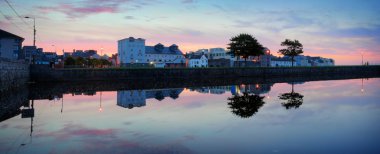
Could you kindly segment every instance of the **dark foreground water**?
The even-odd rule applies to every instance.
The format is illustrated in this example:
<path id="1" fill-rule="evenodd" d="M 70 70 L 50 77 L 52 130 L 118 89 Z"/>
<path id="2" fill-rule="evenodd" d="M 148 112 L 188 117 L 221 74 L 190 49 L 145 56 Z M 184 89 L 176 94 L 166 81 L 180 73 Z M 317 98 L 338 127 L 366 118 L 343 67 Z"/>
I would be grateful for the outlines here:
<path id="1" fill-rule="evenodd" d="M 360 79 L 295 83 L 284 83 L 241 85 L 166 89 L 92 92 L 66 94 L 54 96 L 48 96 L 52 99 L 27 101 L 10 116 L 1 118 L 0 127 L 0 153 L 131 153 L 309 153 L 380 153 L 380 78 Z"/>

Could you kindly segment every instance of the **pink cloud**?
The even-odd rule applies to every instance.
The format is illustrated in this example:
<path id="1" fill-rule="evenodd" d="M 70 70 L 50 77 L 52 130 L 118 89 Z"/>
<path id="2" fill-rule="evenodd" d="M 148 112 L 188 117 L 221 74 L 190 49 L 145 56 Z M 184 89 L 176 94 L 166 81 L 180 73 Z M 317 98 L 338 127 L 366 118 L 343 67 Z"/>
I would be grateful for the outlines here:
<path id="1" fill-rule="evenodd" d="M 93 14 L 106 13 L 117 13 L 118 11 L 118 7 L 116 6 L 110 5 L 112 6 L 91 6 L 93 5 L 87 6 L 83 6 L 79 7 L 68 4 L 61 4 L 57 6 L 47 7 L 38 7 L 39 10 L 44 13 L 56 12 L 60 12 L 67 15 L 68 17 L 73 18 L 81 17 Z"/>
<path id="2" fill-rule="evenodd" d="M 38 133 L 34 136 L 39 137 L 53 137 L 58 140 L 65 140 L 69 138 L 76 137 L 97 137 L 101 136 L 102 137 L 107 136 L 112 138 L 116 136 L 117 130 L 113 129 L 93 129 L 87 128 L 81 125 L 67 124 L 65 125 L 64 125 L 62 129 L 54 132 L 40 133 Z"/>

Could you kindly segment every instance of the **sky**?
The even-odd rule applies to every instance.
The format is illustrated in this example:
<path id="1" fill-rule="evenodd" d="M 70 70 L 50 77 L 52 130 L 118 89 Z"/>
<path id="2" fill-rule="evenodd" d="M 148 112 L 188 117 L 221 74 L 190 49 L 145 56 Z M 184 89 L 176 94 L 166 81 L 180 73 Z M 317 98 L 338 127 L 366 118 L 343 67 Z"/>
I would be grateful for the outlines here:
<path id="1" fill-rule="evenodd" d="M 70 52 L 74 49 L 81 50 L 94 49 L 101 53 L 110 55 L 117 53 L 117 40 L 129 37 L 144 38 L 147 45 L 154 45 L 160 43 L 168 46 L 176 43 L 184 53 L 204 48 L 212 48 L 216 47 L 227 48 L 230 38 L 241 33 L 247 33 L 252 35 L 264 46 L 270 49 L 272 54 L 278 56 L 277 51 L 282 48 L 279 44 L 286 39 L 297 39 L 304 45 L 304 55 L 319 56 L 335 59 L 336 65 L 357 65 L 367 61 L 371 64 L 380 64 L 380 0 L 320 0 L 316 1 L 294 0 L 189 0 L 43 0 L 0 0 L 0 28 L 25 38 L 23 45 L 33 45 L 33 20 L 22 18 L 26 16 L 35 17 L 37 33 L 36 45 L 47 51 Z"/>

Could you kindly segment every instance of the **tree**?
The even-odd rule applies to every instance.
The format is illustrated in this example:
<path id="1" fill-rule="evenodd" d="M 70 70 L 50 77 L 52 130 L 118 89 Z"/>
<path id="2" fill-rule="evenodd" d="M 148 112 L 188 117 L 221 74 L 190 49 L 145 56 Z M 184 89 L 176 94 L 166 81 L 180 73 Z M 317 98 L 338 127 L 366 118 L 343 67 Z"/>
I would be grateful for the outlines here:
<path id="1" fill-rule="evenodd" d="M 256 57 L 264 54 L 264 47 L 253 37 L 249 34 L 238 34 L 240 35 L 231 38 L 230 41 L 231 41 L 228 45 L 230 46 L 227 48 L 231 50 L 230 53 L 231 54 L 235 56 L 242 57 L 245 61 L 245 66 L 246 64 L 247 58 L 250 56 Z M 240 67 L 240 62 L 239 65 Z"/>
<path id="2" fill-rule="evenodd" d="M 155 99 L 158 99 L 156 100 L 161 101 L 165 99 L 165 96 L 164 96 L 162 91 L 157 91 L 155 94 Z"/>
<path id="3" fill-rule="evenodd" d="M 249 94 L 246 92 L 244 92 L 242 96 L 238 95 L 234 95 L 233 97 L 227 99 L 231 102 L 228 102 L 228 104 L 232 110 L 231 112 L 238 116 L 242 118 L 248 118 L 252 116 L 257 112 L 258 112 L 258 109 L 262 107 L 265 103 L 263 100 L 264 97 L 262 96 Z"/>
<path id="4" fill-rule="evenodd" d="M 180 96 L 179 95 L 178 91 L 174 90 L 171 90 L 169 96 L 173 99 L 175 100 L 176 99 Z"/>
<path id="5" fill-rule="evenodd" d="M 85 63 L 85 59 L 81 57 L 78 57 L 75 62 L 75 65 L 78 65 L 83 66 Z"/>
<path id="6" fill-rule="evenodd" d="M 101 60 L 101 67 L 106 66 L 110 66 L 113 64 L 111 62 L 105 59 L 101 59 L 100 62 Z"/>
<path id="7" fill-rule="evenodd" d="M 284 49 L 280 49 L 278 53 L 283 55 L 286 56 L 290 56 L 292 61 L 292 66 L 293 68 L 294 57 L 299 55 L 303 53 L 303 45 L 297 40 L 291 41 L 293 40 L 287 39 L 285 41 L 281 43 L 281 46 L 286 46 L 286 48 Z"/>
<path id="8" fill-rule="evenodd" d="M 65 65 L 75 65 L 75 59 L 72 57 L 70 56 L 66 58 L 64 62 Z"/>
<path id="9" fill-rule="evenodd" d="M 303 98 L 304 96 L 298 93 L 294 92 L 294 83 L 292 83 L 292 91 L 289 93 L 284 93 L 279 96 L 279 99 L 286 101 L 287 102 L 283 102 L 282 105 L 287 109 L 295 108 L 296 109 L 300 107 L 303 103 Z"/>

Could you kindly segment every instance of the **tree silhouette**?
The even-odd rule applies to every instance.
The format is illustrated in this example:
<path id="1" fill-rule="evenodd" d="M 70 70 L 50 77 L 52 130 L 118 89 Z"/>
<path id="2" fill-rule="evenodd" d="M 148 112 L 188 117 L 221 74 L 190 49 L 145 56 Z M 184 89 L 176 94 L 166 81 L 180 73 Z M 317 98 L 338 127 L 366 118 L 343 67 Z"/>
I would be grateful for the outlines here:
<path id="1" fill-rule="evenodd" d="M 286 48 L 284 49 L 280 49 L 278 53 L 283 55 L 286 56 L 290 56 L 292 61 L 292 66 L 293 68 L 294 58 L 294 57 L 299 55 L 303 53 L 303 45 L 297 40 L 291 41 L 293 40 L 287 39 L 285 41 L 281 43 L 281 46 L 286 46 Z"/>
<path id="2" fill-rule="evenodd" d="M 279 96 L 279 99 L 286 101 L 281 103 L 286 109 L 296 108 L 294 109 L 296 109 L 300 107 L 303 103 L 303 98 L 304 96 L 298 93 L 294 92 L 294 83 L 292 83 L 292 91 L 289 93 L 284 93 Z"/>
<path id="3" fill-rule="evenodd" d="M 72 57 L 70 56 L 66 58 L 64 62 L 65 65 L 75 65 L 75 59 Z"/>
<path id="4" fill-rule="evenodd" d="M 176 99 L 179 97 L 179 93 L 175 90 L 171 90 L 169 96 L 173 99 L 175 100 Z"/>
<path id="5" fill-rule="evenodd" d="M 155 99 L 157 99 L 157 100 L 161 101 L 165 98 L 162 91 L 157 91 L 155 94 Z"/>
<path id="6" fill-rule="evenodd" d="M 235 56 L 241 56 L 245 61 L 245 66 L 246 64 L 247 58 L 250 56 L 256 57 L 264 54 L 264 47 L 253 37 L 249 34 L 240 34 L 237 36 L 233 37 L 229 40 L 232 42 L 227 45 L 229 45 L 228 49 L 232 50 L 229 53 Z M 240 62 L 239 65 L 240 67 Z"/>
<path id="7" fill-rule="evenodd" d="M 249 94 L 246 92 L 244 92 L 242 96 L 236 95 L 233 96 L 228 98 L 229 102 L 228 103 L 230 109 L 231 107 L 232 111 L 231 112 L 238 116 L 242 118 L 248 118 L 252 116 L 257 112 L 258 112 L 258 109 L 262 107 L 265 103 L 263 100 L 264 97 L 257 95 L 253 95 Z"/>

